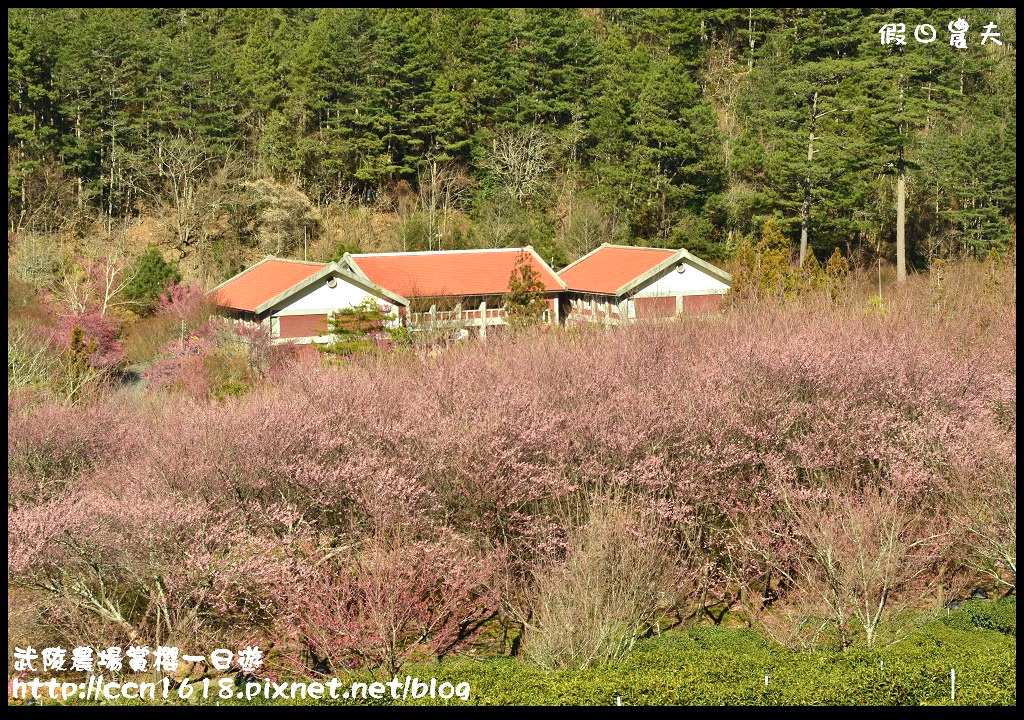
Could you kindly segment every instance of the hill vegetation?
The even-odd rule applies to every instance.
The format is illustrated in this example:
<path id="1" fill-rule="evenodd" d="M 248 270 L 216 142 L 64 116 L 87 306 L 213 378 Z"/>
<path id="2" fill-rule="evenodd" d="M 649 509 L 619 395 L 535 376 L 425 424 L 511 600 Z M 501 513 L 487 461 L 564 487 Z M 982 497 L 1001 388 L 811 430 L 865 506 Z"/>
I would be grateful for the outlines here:
<path id="1" fill-rule="evenodd" d="M 21 9 L 8 10 L 9 138 L 8 223 L 15 237 L 41 232 L 55 262 L 63 242 L 92 244 L 130 237 L 140 249 L 153 240 L 188 278 L 208 288 L 266 253 L 331 261 L 347 249 L 398 250 L 532 245 L 555 265 L 566 264 L 603 241 L 686 248 L 711 260 L 728 258 L 772 216 L 793 246 L 804 241 L 823 263 L 837 246 L 857 263 L 894 256 L 898 175 L 905 175 L 910 266 L 924 268 L 934 259 L 1004 249 L 1015 228 L 1015 10 L 839 9 Z M 971 25 L 966 49 L 950 47 L 946 24 L 963 14 Z M 906 45 L 880 43 L 879 29 L 892 21 L 907 25 Z M 922 45 L 912 31 L 925 22 L 939 29 L 937 42 Z M 982 25 L 995 22 L 1001 37 L 981 43 Z"/>

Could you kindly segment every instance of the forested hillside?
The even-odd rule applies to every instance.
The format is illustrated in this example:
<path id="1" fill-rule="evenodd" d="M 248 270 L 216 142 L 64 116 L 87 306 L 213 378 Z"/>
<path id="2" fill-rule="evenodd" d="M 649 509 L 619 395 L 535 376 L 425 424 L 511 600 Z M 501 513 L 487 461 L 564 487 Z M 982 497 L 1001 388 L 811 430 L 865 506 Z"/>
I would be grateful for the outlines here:
<path id="1" fill-rule="evenodd" d="M 9 247 L 31 236 L 29 252 L 56 257 L 59 243 L 117 237 L 142 224 L 169 260 L 180 260 L 186 276 L 209 285 L 266 252 L 324 260 L 346 249 L 427 249 L 531 244 L 559 266 L 605 241 L 687 248 L 710 259 L 724 259 L 774 215 L 796 250 L 803 234 L 820 259 L 839 246 L 847 256 L 894 259 L 897 167 L 906 169 L 908 262 L 923 269 L 933 258 L 1005 248 L 1015 229 L 1015 14 L 1014 10 L 667 9 L 13 9 L 8 11 L 9 154 L 8 203 Z M 966 50 L 950 47 L 947 24 L 961 16 L 970 23 Z M 906 45 L 880 43 L 879 28 L 894 21 L 907 24 Z M 938 29 L 935 43 L 918 43 L 912 29 L 925 22 Z M 1001 43 L 981 41 L 982 27 L 995 22 Z"/>

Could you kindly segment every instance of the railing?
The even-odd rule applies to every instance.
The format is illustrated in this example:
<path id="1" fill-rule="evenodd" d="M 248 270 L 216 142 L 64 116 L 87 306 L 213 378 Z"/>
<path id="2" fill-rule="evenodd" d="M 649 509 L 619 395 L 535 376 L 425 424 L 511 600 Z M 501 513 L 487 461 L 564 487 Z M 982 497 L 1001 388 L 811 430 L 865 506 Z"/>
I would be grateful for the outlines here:
<path id="1" fill-rule="evenodd" d="M 475 310 L 463 309 L 459 304 L 452 310 L 437 310 L 436 306 L 432 306 L 427 312 L 409 312 L 407 318 L 410 331 L 420 331 L 436 329 L 478 328 L 482 336 L 486 336 L 486 327 L 491 326 L 504 325 L 506 321 L 504 307 L 488 307 L 486 303 L 481 303 Z"/>
<path id="2" fill-rule="evenodd" d="M 261 323 L 237 318 L 233 318 L 221 316 L 210 316 L 213 317 L 219 317 L 226 324 L 244 328 L 254 331 L 264 327 Z"/>

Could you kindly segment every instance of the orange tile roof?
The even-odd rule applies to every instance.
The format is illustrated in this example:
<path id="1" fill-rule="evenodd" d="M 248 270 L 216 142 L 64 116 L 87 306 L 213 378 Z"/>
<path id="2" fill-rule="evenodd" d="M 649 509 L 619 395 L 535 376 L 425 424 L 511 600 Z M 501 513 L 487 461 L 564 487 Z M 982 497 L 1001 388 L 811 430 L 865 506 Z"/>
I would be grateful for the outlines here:
<path id="1" fill-rule="evenodd" d="M 257 307 L 325 268 L 324 264 L 274 259 L 268 259 L 239 274 L 216 289 L 213 295 L 219 305 L 239 310 L 254 311 Z"/>
<path id="2" fill-rule="evenodd" d="M 599 248 L 590 255 L 563 270 L 559 275 L 570 290 L 608 294 L 615 294 L 617 290 L 631 281 L 649 271 L 678 252 L 674 250 L 632 247 L 604 246 Z"/>
<path id="3" fill-rule="evenodd" d="M 458 296 L 503 294 L 507 292 L 510 278 L 521 248 L 493 250 L 445 251 L 374 254 L 359 254 L 350 256 L 353 264 L 373 282 L 406 298 L 452 295 Z M 532 266 L 537 271 L 546 290 L 555 291 L 564 289 L 556 274 L 533 254 L 527 251 Z"/>

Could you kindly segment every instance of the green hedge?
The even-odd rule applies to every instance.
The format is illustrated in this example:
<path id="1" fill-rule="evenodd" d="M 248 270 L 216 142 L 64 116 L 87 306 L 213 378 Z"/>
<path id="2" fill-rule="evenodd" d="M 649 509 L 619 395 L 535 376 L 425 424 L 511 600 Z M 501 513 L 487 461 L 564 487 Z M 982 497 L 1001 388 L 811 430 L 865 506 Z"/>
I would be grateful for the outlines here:
<path id="1" fill-rule="evenodd" d="M 617 704 L 675 704 L 698 705 L 755 704 L 782 705 L 843 705 L 1016 704 L 1015 598 L 997 602 L 973 601 L 948 617 L 919 629 L 904 641 L 882 649 L 853 648 L 843 652 L 792 653 L 751 631 L 700 626 L 679 634 L 669 634 L 640 643 L 628 659 L 617 666 L 590 670 L 545 672 L 508 657 L 481 662 L 463 660 L 408 668 L 405 674 L 471 684 L 473 703 L 505 705 L 534 704 Z M 956 668 L 956 697 L 950 700 L 950 668 Z"/>
<path id="2" fill-rule="evenodd" d="M 1016 620 L 1015 597 L 1012 596 L 995 601 L 981 600 L 971 600 L 964 603 L 961 609 L 949 615 L 944 622 L 950 626 L 962 629 L 969 629 L 973 627 L 988 629 L 1016 637 Z"/>
<path id="3" fill-rule="evenodd" d="M 651 705 L 679 704 L 686 705 L 1016 705 L 1015 599 L 1005 601 L 968 603 L 960 610 L 923 627 L 899 643 L 880 649 L 853 648 L 846 651 L 793 653 L 748 630 L 703 626 L 642 641 L 628 658 L 616 666 L 579 671 L 544 671 L 522 660 L 505 657 L 479 661 L 464 658 L 406 667 L 401 674 L 455 684 L 469 682 L 471 690 L 470 704 L 489 705 L 569 704 L 576 705 Z M 316 704 L 392 704 L 390 697 L 377 700 L 327 700 Z M 950 668 L 956 669 L 956 698 L 950 699 Z M 368 680 L 364 675 L 345 675 L 341 681 Z M 457 697 L 449 701 L 435 700 L 436 704 L 462 705 Z M 427 699 L 407 704 L 430 704 Z"/>
<path id="4" fill-rule="evenodd" d="M 1015 642 L 1002 634 L 982 629 L 961 631 L 939 624 L 920 631 L 913 640 L 880 650 L 852 649 L 845 652 L 791 653 L 783 648 L 759 647 L 759 642 L 742 636 L 747 631 L 702 629 L 697 637 L 660 638 L 643 643 L 626 661 L 615 667 L 582 671 L 543 672 L 512 660 L 473 662 L 463 660 L 436 666 L 421 666 L 405 671 L 411 675 L 432 675 L 453 682 L 470 682 L 473 702 L 483 704 L 615 704 L 620 697 L 623 704 L 731 705 L 736 704 L 799 705 L 913 705 L 950 703 L 950 668 L 956 668 L 957 688 L 954 704 L 1016 704 Z"/>

